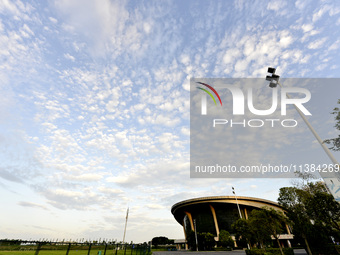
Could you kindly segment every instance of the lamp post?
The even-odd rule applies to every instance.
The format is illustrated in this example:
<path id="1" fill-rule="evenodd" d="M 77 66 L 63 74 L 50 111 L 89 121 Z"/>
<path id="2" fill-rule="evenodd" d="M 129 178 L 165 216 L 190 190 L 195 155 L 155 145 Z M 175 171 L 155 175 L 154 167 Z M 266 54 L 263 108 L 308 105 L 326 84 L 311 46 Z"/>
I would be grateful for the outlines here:
<path id="1" fill-rule="evenodd" d="M 236 202 L 238 209 L 241 220 L 242 218 L 242 216 L 238 202 L 237 197 L 235 193 L 235 190 L 233 186 L 232 188 L 232 192 L 235 196 Z M 247 241 L 247 246 L 250 251 L 250 246 L 248 242 Z"/>
<path id="2" fill-rule="evenodd" d="M 241 220 L 242 218 L 242 216 L 238 202 L 237 197 L 235 193 L 234 187 L 232 187 L 232 192 L 235 196 L 236 202 L 238 209 Z"/>
<path id="3" fill-rule="evenodd" d="M 196 247 L 196 251 L 198 251 L 198 245 L 197 234 L 196 223 L 196 219 L 194 219 L 194 223 L 195 235 Z"/>
<path id="4" fill-rule="evenodd" d="M 294 104 L 294 106 L 297 111 L 317 140 L 333 163 L 335 165 L 339 165 L 339 164 L 328 148 L 327 148 L 320 137 L 316 132 L 309 122 L 305 116 L 298 107 Z M 269 67 L 267 72 L 272 74 L 271 76 L 269 75 L 266 76 L 266 80 L 270 81 L 269 87 L 273 88 L 277 87 L 277 83 L 282 89 L 282 86 L 280 82 L 279 81 L 280 76 L 275 74 L 276 68 Z M 287 98 L 291 98 L 290 97 L 287 93 Z"/>
<path id="5" fill-rule="evenodd" d="M 305 116 L 298 107 L 294 104 L 294 106 L 297 111 L 301 117 L 321 146 L 334 165 L 334 166 L 339 165 L 339 164 L 333 155 L 328 148 L 324 143 L 320 136 L 318 135 Z M 279 81 L 280 76 L 276 74 L 275 75 L 276 68 L 270 67 L 268 67 L 268 71 L 266 71 L 272 75 L 266 75 L 266 80 L 270 82 L 269 87 L 274 88 L 278 87 L 276 86 L 279 85 L 282 89 L 282 85 Z M 287 93 L 287 98 L 291 98 L 290 97 Z M 334 198 L 337 197 L 333 193 Z M 320 171 L 320 175 L 322 174 Z M 338 179 L 340 181 L 339 176 Z"/>
<path id="6" fill-rule="evenodd" d="M 129 207 L 128 207 L 126 215 L 126 220 L 124 230 L 123 240 L 123 244 L 126 248 L 125 244 L 125 240 L 126 230 L 128 218 L 129 211 Z"/>

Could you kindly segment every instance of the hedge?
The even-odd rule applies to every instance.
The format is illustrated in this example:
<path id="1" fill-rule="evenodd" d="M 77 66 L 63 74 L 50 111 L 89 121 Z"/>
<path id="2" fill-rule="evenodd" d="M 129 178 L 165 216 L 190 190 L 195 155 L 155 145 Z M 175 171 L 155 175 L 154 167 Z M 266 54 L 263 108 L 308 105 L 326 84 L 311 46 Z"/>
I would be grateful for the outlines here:
<path id="1" fill-rule="evenodd" d="M 263 249 L 250 249 L 252 250 L 247 249 L 246 252 L 247 255 L 281 255 L 280 249 L 278 248 L 267 248 L 266 251 Z M 283 251 L 285 255 L 294 255 L 294 252 L 292 248 L 283 248 Z"/>

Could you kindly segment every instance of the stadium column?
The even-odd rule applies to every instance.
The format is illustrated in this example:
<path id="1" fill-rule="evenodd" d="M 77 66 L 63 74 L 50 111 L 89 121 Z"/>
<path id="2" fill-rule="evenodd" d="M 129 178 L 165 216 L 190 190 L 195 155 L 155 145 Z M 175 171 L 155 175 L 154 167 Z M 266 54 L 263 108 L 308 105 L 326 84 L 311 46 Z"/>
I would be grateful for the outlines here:
<path id="1" fill-rule="evenodd" d="M 190 222 L 191 228 L 194 232 L 194 226 L 192 217 L 191 213 L 185 211 L 185 213 L 188 217 Z"/>
<path id="2" fill-rule="evenodd" d="M 246 220 L 248 220 L 248 216 L 246 207 L 244 207 L 244 212 Z"/>
<path id="3" fill-rule="evenodd" d="M 187 237 L 185 229 L 185 224 L 183 219 L 183 225 L 182 223 L 184 234 L 185 240 L 187 241 Z M 185 250 L 186 250 L 190 249 L 188 247 L 188 245 L 186 241 L 185 244 Z"/>
<path id="4" fill-rule="evenodd" d="M 287 234 L 290 235 L 291 235 L 291 232 L 289 227 L 288 224 L 285 224 L 287 230 Z M 287 243 L 289 248 L 291 248 L 291 244 L 289 240 L 290 239 L 287 239 Z"/>
<path id="5" fill-rule="evenodd" d="M 216 213 L 214 208 L 210 203 L 209 205 L 213 216 L 215 227 L 217 237 L 219 237 L 219 229 L 217 220 Z"/>

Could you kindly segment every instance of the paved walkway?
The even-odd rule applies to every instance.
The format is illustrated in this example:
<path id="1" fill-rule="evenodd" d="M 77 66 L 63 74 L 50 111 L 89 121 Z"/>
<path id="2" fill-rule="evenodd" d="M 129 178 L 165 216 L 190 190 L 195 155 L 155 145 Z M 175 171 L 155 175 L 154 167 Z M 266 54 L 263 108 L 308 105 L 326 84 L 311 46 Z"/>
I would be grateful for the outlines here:
<path id="1" fill-rule="evenodd" d="M 159 251 L 153 252 L 153 255 L 196 255 L 205 255 L 203 254 L 210 255 L 244 255 L 246 254 L 245 251 L 241 250 L 235 250 L 233 251 L 209 251 L 205 252 L 203 251 L 199 252 L 189 251 Z M 297 249 L 299 250 L 294 250 L 294 254 L 297 255 L 307 255 L 306 251 L 303 249 Z"/>
<path id="2" fill-rule="evenodd" d="M 307 255 L 307 252 L 303 249 L 297 249 L 299 250 L 294 250 L 294 254 L 299 255 Z"/>

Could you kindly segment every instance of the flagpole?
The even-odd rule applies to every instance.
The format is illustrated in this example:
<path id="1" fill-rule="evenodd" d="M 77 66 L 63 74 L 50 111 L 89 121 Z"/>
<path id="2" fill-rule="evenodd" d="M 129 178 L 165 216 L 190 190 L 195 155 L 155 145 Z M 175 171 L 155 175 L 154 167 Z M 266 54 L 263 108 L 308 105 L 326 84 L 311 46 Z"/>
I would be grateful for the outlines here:
<path id="1" fill-rule="evenodd" d="M 124 246 L 125 240 L 126 230 L 128 218 L 129 208 L 128 206 L 126 217 L 125 228 L 124 229 L 123 244 Z"/>

